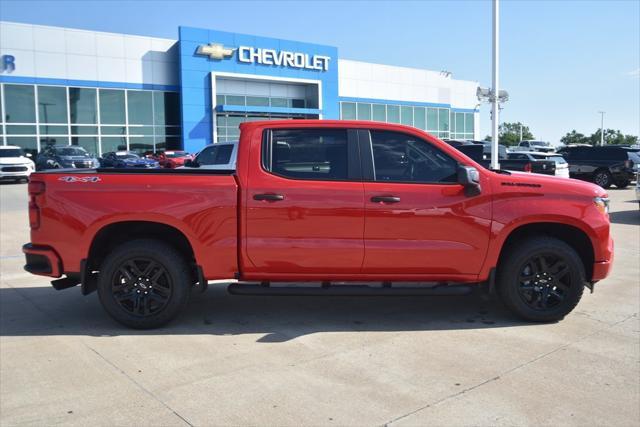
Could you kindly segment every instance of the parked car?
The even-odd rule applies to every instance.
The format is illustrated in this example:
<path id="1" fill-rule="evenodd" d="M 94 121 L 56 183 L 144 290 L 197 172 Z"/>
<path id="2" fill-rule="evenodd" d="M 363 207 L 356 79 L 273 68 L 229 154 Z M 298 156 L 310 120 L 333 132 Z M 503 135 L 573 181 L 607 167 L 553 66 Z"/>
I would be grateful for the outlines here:
<path id="1" fill-rule="evenodd" d="M 65 168 L 87 169 L 99 167 L 99 162 L 97 158 L 86 151 L 83 147 L 66 145 L 46 145 L 38 155 L 35 162 L 36 170 L 58 169 Z"/>
<path id="2" fill-rule="evenodd" d="M 531 140 L 524 140 L 519 143 L 516 147 L 514 147 L 513 151 L 542 152 L 554 152 L 555 148 L 550 143 L 545 141 Z"/>
<path id="3" fill-rule="evenodd" d="M 534 161 L 525 157 L 521 158 L 510 158 L 505 145 L 499 145 L 498 156 L 500 169 L 508 171 L 516 171 L 540 173 L 550 175 L 555 175 L 556 163 L 553 161 L 542 160 Z M 486 168 L 490 168 L 491 158 L 491 146 L 484 141 L 479 143 L 473 143 L 466 145 L 459 145 L 454 147 Z M 449 139 L 444 142 L 448 142 L 451 146 Z"/>
<path id="4" fill-rule="evenodd" d="M 595 184 L 534 174 L 487 170 L 451 146 L 416 128 L 397 124 L 339 120 L 284 120 L 241 123 L 236 169 L 219 170 L 182 168 L 159 171 L 143 169 L 133 175 L 125 170 L 55 171 L 33 174 L 29 185 L 31 242 L 24 246 L 27 272 L 61 279 L 51 282 L 56 290 L 80 285 L 84 295 L 96 290 L 104 309 L 116 320 L 132 328 L 152 328 L 165 324 L 186 308 L 192 287 L 203 290 L 209 281 L 231 282 L 227 291 L 237 295 L 462 295 L 478 287 L 497 291 L 508 308 L 525 320 L 546 322 L 560 320 L 578 304 L 585 286 L 591 287 L 609 274 L 613 257 L 607 193 Z M 320 288 L 294 284 L 303 282 L 324 282 Z M 274 286 L 279 282 L 294 282 L 289 287 Z M 403 286 L 403 282 L 418 282 L 419 286 Z"/>
<path id="5" fill-rule="evenodd" d="M 129 151 L 120 151 L 116 152 L 110 152 L 103 154 L 100 163 L 101 167 L 106 168 L 160 168 L 159 164 L 157 160 L 141 157 L 137 153 Z"/>
<path id="6" fill-rule="evenodd" d="M 555 176 L 569 178 L 569 166 L 565 159 L 560 155 L 556 153 L 528 152 L 513 152 L 508 154 L 508 158 L 512 160 L 528 160 L 533 162 L 544 161 L 551 161 L 555 162 Z M 542 163 L 542 168 L 547 170 L 548 164 Z"/>
<path id="7" fill-rule="evenodd" d="M 596 147 L 564 147 L 559 152 L 569 164 L 569 172 L 571 177 L 585 180 L 593 182 L 605 189 L 613 185 L 619 188 L 626 188 L 635 177 L 634 172 L 634 155 L 632 150 L 626 148 L 613 146 L 600 146 Z"/>
<path id="8" fill-rule="evenodd" d="M 233 142 L 219 143 L 208 145 L 196 155 L 194 159 L 185 161 L 185 166 L 191 168 L 199 168 L 217 170 L 215 169 L 226 170 L 234 170 L 236 167 L 236 162 L 238 147 L 238 142 Z"/>
<path id="9" fill-rule="evenodd" d="M 177 167 L 184 166 L 185 161 L 194 159 L 192 155 L 184 151 L 166 151 L 153 154 L 147 157 L 155 160 L 159 162 L 160 167 L 173 169 Z"/>
<path id="10" fill-rule="evenodd" d="M 30 154 L 25 155 L 21 147 L 15 146 L 0 146 L 0 180 L 14 180 L 18 181 L 23 180 L 28 180 L 29 176 L 35 169 L 35 164 L 30 158 Z"/>

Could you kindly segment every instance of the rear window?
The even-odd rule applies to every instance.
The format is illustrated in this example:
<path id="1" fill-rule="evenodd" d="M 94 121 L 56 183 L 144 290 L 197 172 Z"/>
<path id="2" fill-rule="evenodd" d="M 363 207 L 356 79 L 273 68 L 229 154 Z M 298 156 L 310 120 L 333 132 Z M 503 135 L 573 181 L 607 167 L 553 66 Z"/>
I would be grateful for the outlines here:
<path id="1" fill-rule="evenodd" d="M 348 180 L 348 162 L 347 129 L 273 129 L 263 145 L 263 162 L 265 169 L 275 174 L 289 178 L 296 179 L 331 180 Z"/>

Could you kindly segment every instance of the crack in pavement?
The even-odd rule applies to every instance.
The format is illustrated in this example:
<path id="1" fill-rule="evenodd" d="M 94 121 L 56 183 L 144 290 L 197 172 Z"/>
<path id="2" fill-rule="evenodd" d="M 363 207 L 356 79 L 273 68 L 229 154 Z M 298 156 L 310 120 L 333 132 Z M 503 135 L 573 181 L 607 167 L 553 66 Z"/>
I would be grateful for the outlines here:
<path id="1" fill-rule="evenodd" d="M 629 320 L 638 316 L 638 313 L 634 313 L 621 320 L 607 325 L 579 338 L 540 355 L 530 360 L 505 371 L 494 377 L 488 379 L 480 383 L 439 399 L 393 419 L 384 423 L 383 426 L 388 426 L 424 410 L 437 405 L 451 399 L 459 396 L 488 384 L 494 382 L 511 373 L 521 369 L 546 357 L 586 339 L 603 331 L 614 327 Z"/>

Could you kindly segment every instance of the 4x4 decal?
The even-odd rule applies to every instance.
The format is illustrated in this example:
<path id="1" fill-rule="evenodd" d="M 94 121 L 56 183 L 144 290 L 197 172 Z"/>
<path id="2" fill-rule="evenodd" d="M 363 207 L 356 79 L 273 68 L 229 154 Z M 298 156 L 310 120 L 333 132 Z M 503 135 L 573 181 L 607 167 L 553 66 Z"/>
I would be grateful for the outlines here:
<path id="1" fill-rule="evenodd" d="M 58 178 L 59 181 L 68 182 L 66 183 L 77 182 L 81 182 L 85 183 L 90 182 L 97 182 L 101 181 L 101 178 L 97 176 L 80 177 L 72 176 L 65 176 Z"/>

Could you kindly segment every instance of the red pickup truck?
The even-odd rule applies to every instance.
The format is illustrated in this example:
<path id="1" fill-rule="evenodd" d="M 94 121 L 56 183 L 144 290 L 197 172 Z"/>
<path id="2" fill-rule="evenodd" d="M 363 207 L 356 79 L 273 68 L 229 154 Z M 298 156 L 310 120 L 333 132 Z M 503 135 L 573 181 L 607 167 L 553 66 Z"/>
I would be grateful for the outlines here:
<path id="1" fill-rule="evenodd" d="M 298 120 L 242 123 L 236 170 L 185 169 L 61 170 L 33 174 L 29 183 L 31 242 L 24 246 L 27 272 L 59 278 L 51 282 L 56 290 L 79 285 L 85 295 L 97 289 L 101 304 L 115 320 L 134 328 L 154 328 L 171 320 L 186 307 L 192 288 L 205 289 L 209 280 L 226 280 L 233 294 L 294 295 L 460 295 L 479 287 L 495 291 L 515 314 L 530 321 L 558 321 L 576 306 L 585 288 L 608 276 L 613 256 L 606 192 L 595 184 L 543 175 L 487 170 L 445 143 L 415 128 L 375 122 Z"/>

